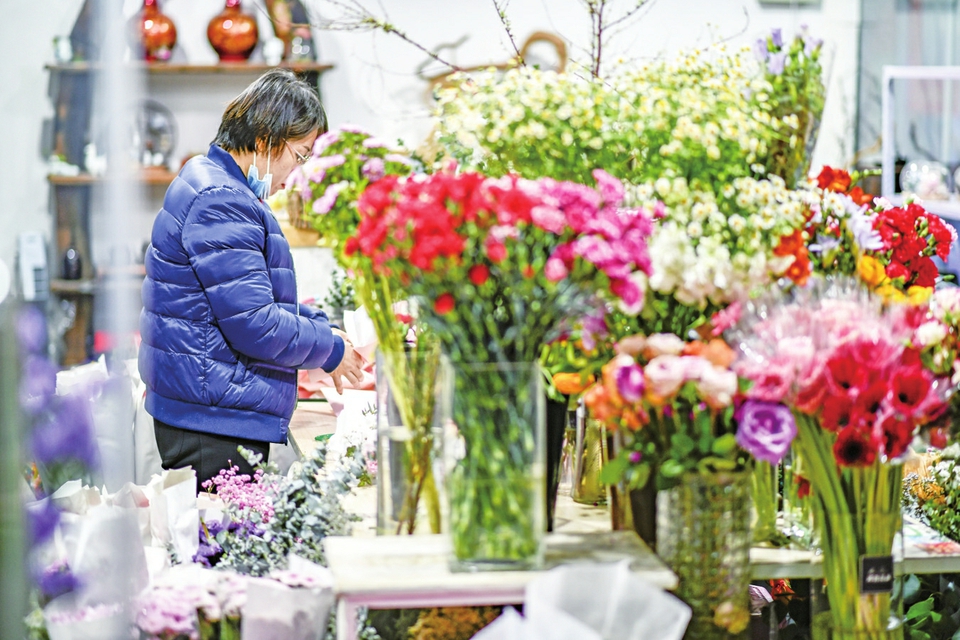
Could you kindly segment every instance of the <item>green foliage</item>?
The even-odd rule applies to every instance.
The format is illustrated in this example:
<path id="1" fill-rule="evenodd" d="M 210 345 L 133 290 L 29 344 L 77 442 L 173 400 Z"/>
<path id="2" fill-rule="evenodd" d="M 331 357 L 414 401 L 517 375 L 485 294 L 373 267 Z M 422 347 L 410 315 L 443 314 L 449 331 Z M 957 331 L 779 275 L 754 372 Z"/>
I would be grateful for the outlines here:
<path id="1" fill-rule="evenodd" d="M 348 278 L 343 270 L 337 269 L 331 273 L 331 281 L 329 290 L 323 301 L 324 309 L 353 309 L 356 305 L 356 294 L 352 280 Z"/>
<path id="2" fill-rule="evenodd" d="M 243 574 L 262 576 L 275 569 L 286 568 L 288 555 L 293 553 L 313 562 L 325 564 L 322 548 L 322 540 L 328 535 L 348 535 L 352 523 L 360 518 L 346 512 L 341 500 L 351 489 L 364 466 L 358 454 L 344 470 L 323 474 L 326 446 L 322 444 L 299 463 L 299 467 L 286 477 L 282 477 L 269 488 L 275 515 L 263 528 L 261 535 L 254 535 L 244 528 L 235 532 L 223 531 L 217 535 L 217 540 L 225 552 L 217 565 L 217 569 L 229 569 Z"/>
<path id="3" fill-rule="evenodd" d="M 960 590 L 958 586 L 959 574 L 931 574 L 929 575 L 908 575 L 904 582 L 903 595 L 905 611 L 906 640 L 949 640 L 960 639 Z"/>

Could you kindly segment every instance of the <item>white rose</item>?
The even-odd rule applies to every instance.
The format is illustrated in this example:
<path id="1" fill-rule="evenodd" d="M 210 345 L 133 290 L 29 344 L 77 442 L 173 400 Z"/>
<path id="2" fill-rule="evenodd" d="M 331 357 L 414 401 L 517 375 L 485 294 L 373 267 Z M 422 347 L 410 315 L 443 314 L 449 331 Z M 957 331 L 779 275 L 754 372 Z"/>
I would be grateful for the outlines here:
<path id="1" fill-rule="evenodd" d="M 916 331 L 916 337 L 919 343 L 923 346 L 928 346 L 942 341 L 947 336 L 947 329 L 942 323 L 935 321 L 929 321 L 919 326 Z"/>

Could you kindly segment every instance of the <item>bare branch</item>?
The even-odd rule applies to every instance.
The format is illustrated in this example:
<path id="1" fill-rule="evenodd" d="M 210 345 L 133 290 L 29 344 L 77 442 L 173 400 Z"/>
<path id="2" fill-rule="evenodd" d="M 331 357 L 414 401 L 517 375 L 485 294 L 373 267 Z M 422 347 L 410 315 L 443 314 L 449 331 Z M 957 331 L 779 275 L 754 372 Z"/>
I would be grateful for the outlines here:
<path id="1" fill-rule="evenodd" d="M 518 61 L 521 66 L 525 65 L 525 62 L 512 32 L 511 24 L 506 14 L 506 2 L 502 6 L 498 0 L 492 0 L 494 7 L 498 14 L 498 16 L 515 53 Z"/>
<path id="2" fill-rule="evenodd" d="M 339 16 L 322 19 L 317 24 L 311 25 L 321 30 L 336 31 L 380 31 L 387 34 L 392 34 L 416 48 L 437 62 L 446 66 L 455 71 L 463 71 L 461 67 L 442 58 L 435 52 L 428 49 L 413 39 L 385 18 L 379 18 L 365 7 L 357 0 L 323 0 L 326 4 L 338 8 L 341 12 Z"/>
<path id="3" fill-rule="evenodd" d="M 610 29 L 624 22 L 633 16 L 645 6 L 652 5 L 655 0 L 638 0 L 636 6 L 629 10 L 622 16 L 606 24 L 606 28 Z"/>

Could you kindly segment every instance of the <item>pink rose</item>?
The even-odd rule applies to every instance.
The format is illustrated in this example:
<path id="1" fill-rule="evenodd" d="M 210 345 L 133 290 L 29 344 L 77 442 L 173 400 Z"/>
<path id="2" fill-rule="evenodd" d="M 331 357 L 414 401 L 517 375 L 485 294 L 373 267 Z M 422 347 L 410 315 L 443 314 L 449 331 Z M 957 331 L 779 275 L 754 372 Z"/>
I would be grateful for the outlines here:
<path id="1" fill-rule="evenodd" d="M 543 205 L 539 205 L 531 208 L 531 216 L 534 223 L 545 230 L 558 235 L 562 234 L 566 226 L 566 219 L 562 211 L 554 207 Z"/>
<path id="2" fill-rule="evenodd" d="M 782 402 L 790 392 L 795 379 L 795 366 L 790 362 L 779 358 L 760 366 L 755 367 L 748 376 L 754 383 L 746 393 L 749 398 L 772 403 Z"/>
<path id="3" fill-rule="evenodd" d="M 658 333 L 647 337 L 645 355 L 651 359 L 661 355 L 678 355 L 683 352 L 685 345 L 684 341 L 674 334 L 662 333 Z"/>
<path id="4" fill-rule="evenodd" d="M 562 260 L 555 257 L 551 257 L 547 261 L 544 269 L 544 273 L 548 280 L 553 282 L 557 282 L 565 278 L 569 273 Z"/>
<path id="5" fill-rule="evenodd" d="M 713 409 L 720 409 L 731 405 L 738 388 L 738 376 L 731 370 L 711 365 L 703 368 L 699 380 L 696 385 L 698 391 L 706 403 Z"/>
<path id="6" fill-rule="evenodd" d="M 647 388 L 656 395 L 663 398 L 668 398 L 674 395 L 684 383 L 686 366 L 682 358 L 675 355 L 659 355 L 651 360 L 644 369 L 644 374 Z"/>

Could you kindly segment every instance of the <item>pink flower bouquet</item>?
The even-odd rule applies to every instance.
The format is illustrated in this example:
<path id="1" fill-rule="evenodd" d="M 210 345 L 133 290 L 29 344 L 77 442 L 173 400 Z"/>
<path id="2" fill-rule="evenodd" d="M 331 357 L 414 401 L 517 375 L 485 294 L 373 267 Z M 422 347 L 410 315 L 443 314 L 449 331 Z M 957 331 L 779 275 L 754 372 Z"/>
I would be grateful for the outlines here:
<path id="1" fill-rule="evenodd" d="M 924 365 L 918 349 L 907 346 L 924 316 L 924 310 L 905 306 L 885 307 L 851 278 L 816 283 L 795 293 L 793 299 L 774 296 L 747 304 L 739 324 L 726 334 L 741 352 L 734 368 L 752 383 L 746 397 L 765 402 L 780 402 L 792 407 L 798 424 L 797 450 L 811 487 L 815 526 L 820 535 L 830 608 L 828 624 L 834 629 L 834 638 L 888 638 L 885 630 L 898 613 L 891 591 L 860 593 L 858 564 L 862 556 L 891 556 L 895 533 L 900 528 L 900 501 L 903 470 L 900 462 L 918 428 L 942 412 L 951 384 Z"/>

